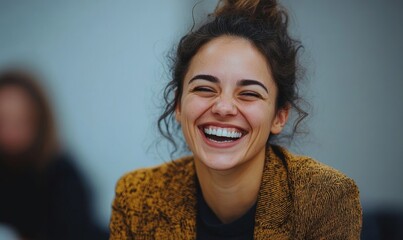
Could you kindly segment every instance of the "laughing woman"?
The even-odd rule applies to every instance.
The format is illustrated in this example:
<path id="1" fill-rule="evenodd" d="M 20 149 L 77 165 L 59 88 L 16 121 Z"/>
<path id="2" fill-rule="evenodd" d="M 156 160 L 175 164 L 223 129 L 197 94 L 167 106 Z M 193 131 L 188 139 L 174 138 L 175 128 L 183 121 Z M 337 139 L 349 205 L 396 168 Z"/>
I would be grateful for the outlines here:
<path id="1" fill-rule="evenodd" d="M 220 1 L 210 21 L 184 36 L 178 44 L 171 82 L 166 87 L 167 106 L 159 121 L 162 135 L 174 142 L 175 129 L 181 129 L 187 146 L 192 153 L 192 157 L 185 157 L 154 168 L 138 170 L 127 174 L 118 182 L 110 226 L 111 239 L 359 239 L 361 224 L 361 211 L 358 189 L 353 181 L 341 173 L 308 157 L 294 155 L 285 149 L 273 143 L 285 128 L 291 110 L 298 115 L 292 129 L 296 132 L 299 121 L 307 115 L 298 104 L 297 53 L 301 45 L 287 34 L 287 14 L 273 1 L 244 0 L 234 1 Z"/>

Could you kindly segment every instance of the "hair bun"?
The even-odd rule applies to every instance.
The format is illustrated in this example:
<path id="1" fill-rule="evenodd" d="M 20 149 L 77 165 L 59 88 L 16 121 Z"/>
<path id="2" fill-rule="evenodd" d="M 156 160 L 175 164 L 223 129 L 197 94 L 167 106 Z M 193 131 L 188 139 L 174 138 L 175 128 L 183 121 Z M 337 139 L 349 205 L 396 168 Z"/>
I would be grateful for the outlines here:
<path id="1" fill-rule="evenodd" d="M 265 19 L 269 20 L 270 19 L 277 18 L 279 12 L 277 5 L 278 5 L 276 0 L 219 0 L 218 4 L 214 12 L 214 16 L 218 16 L 236 14 L 240 14 L 245 15 L 253 19 Z"/>

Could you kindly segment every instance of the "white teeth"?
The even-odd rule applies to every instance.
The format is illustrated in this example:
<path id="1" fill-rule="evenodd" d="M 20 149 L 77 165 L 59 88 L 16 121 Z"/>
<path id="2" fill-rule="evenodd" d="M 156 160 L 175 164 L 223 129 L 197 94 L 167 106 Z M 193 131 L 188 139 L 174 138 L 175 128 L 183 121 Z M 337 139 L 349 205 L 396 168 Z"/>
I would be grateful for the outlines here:
<path id="1" fill-rule="evenodd" d="M 224 128 L 204 128 L 204 132 L 209 135 L 213 135 L 223 137 L 236 138 L 240 138 L 242 135 L 242 133 L 237 131 L 232 130 L 232 131 L 228 129 Z"/>
<path id="2" fill-rule="evenodd" d="M 217 135 L 217 129 L 212 129 L 211 134 L 212 135 Z"/>

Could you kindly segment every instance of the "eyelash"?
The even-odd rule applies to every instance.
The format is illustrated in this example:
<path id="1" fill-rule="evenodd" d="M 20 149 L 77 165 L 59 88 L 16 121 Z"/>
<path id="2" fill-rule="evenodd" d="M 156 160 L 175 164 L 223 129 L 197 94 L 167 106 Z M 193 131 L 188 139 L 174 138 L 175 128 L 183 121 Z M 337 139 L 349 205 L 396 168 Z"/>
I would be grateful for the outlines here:
<path id="1" fill-rule="evenodd" d="M 207 87 L 194 87 L 196 88 L 192 89 L 192 92 L 213 92 L 215 91 L 211 88 Z"/>
<path id="2" fill-rule="evenodd" d="M 255 92 L 251 92 L 247 91 L 249 92 L 241 92 L 241 93 L 240 95 L 248 97 L 254 97 L 262 99 L 262 96 L 259 94 Z"/>
<path id="3" fill-rule="evenodd" d="M 244 91 L 246 92 L 241 92 L 240 95 L 244 97 L 252 97 L 256 98 L 263 99 L 262 95 L 259 94 L 259 93 L 248 91 Z M 196 87 L 192 89 L 191 92 L 201 92 L 214 93 L 215 91 L 215 90 L 209 87 Z"/>

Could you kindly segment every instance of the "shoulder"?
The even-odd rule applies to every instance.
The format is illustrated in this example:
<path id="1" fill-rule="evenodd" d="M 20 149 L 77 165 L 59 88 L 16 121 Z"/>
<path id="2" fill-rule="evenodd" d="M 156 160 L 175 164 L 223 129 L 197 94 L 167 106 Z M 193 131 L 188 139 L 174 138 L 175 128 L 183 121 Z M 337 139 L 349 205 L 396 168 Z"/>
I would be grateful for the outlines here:
<path id="1" fill-rule="evenodd" d="M 343 173 L 310 157 L 293 154 L 287 151 L 284 151 L 287 161 L 289 169 L 291 175 L 291 179 L 294 183 L 295 190 L 320 193 L 327 192 L 329 197 L 335 197 L 347 191 L 356 191 L 358 195 L 358 189 L 354 181 Z"/>
<path id="2" fill-rule="evenodd" d="M 112 205 L 112 210 L 111 231 L 118 229 L 124 223 L 131 232 L 149 234 L 151 230 L 167 221 L 171 221 L 171 218 L 175 216 L 175 212 L 187 203 L 180 202 L 190 194 L 186 192 L 187 186 L 192 183 L 194 172 L 193 157 L 186 157 L 154 167 L 141 169 L 130 172 L 121 177 L 116 184 L 116 189 L 115 198 Z"/>
<path id="3" fill-rule="evenodd" d="M 192 157 L 185 157 L 180 159 L 159 165 L 154 167 L 144 168 L 132 171 L 127 173 L 120 178 L 117 183 L 116 188 L 117 193 L 129 192 L 133 192 L 134 189 L 155 187 L 162 184 L 168 184 L 176 180 L 180 179 L 182 175 L 188 174 L 193 169 Z"/>
<path id="4" fill-rule="evenodd" d="M 81 170 L 72 155 L 65 152 L 61 152 L 56 155 L 51 160 L 46 167 L 44 173 L 44 179 L 47 192 L 53 196 L 61 199 L 61 202 L 63 198 L 70 199 L 66 201 L 71 201 L 71 199 L 78 199 L 80 198 L 83 203 L 90 198 L 91 193 L 91 189 L 86 177 Z"/>
<path id="5" fill-rule="evenodd" d="M 110 223 L 111 236 L 115 236 L 118 239 L 126 239 L 128 235 L 146 239 L 155 238 L 157 229 L 170 229 L 172 224 L 179 224 L 185 218 L 193 219 L 194 198 L 195 171 L 192 157 L 187 157 L 173 161 L 154 167 L 141 169 L 130 172 L 121 177 L 117 183 L 116 188 L 115 198 L 112 205 L 112 215 Z"/>
<path id="6" fill-rule="evenodd" d="M 140 204 L 144 198 L 151 199 L 159 199 L 161 195 L 167 195 L 171 191 L 178 188 L 180 184 L 191 176 L 193 171 L 193 161 L 192 157 L 185 157 L 180 159 L 173 161 L 154 167 L 139 169 L 125 174 L 119 179 L 116 185 L 116 200 L 121 200 L 131 205 L 126 208 L 129 209 L 138 209 L 139 206 L 135 206 L 136 204 Z"/>
<path id="7" fill-rule="evenodd" d="M 334 206 L 342 201 L 350 203 L 351 208 L 354 204 L 354 207 L 360 208 L 359 197 L 359 191 L 357 186 L 354 181 L 343 173 L 310 157 L 293 154 L 289 151 L 279 147 L 274 147 L 278 153 L 283 155 L 288 167 L 288 175 L 289 183 L 293 193 L 293 197 L 297 208 L 301 208 L 305 205 L 309 208 L 310 205 L 316 211 L 326 211 L 332 206 Z"/>
<path id="8" fill-rule="evenodd" d="M 357 186 L 353 180 L 341 172 L 331 167 L 317 161 L 309 157 L 296 155 L 282 149 L 288 165 L 289 171 L 289 178 L 291 185 L 293 194 L 294 208 L 296 220 L 300 226 L 305 226 L 313 236 L 318 236 L 322 234 L 329 236 L 346 236 L 345 240 L 351 238 L 348 236 L 355 236 L 359 235 L 361 224 L 361 218 L 362 212 L 359 197 L 359 191 Z"/>
<path id="9" fill-rule="evenodd" d="M 79 172 L 75 159 L 72 155 L 66 152 L 57 152 L 51 159 L 47 164 L 45 168 L 46 172 L 53 173 L 57 175 L 62 174 L 74 174 Z"/>
<path id="10" fill-rule="evenodd" d="M 83 181 L 82 174 L 78 167 L 74 158 L 69 154 L 65 152 L 58 153 L 52 158 L 44 169 L 45 177 L 48 181 L 54 184 L 61 182 L 65 183 L 69 182 L 75 184 L 79 182 Z"/>

